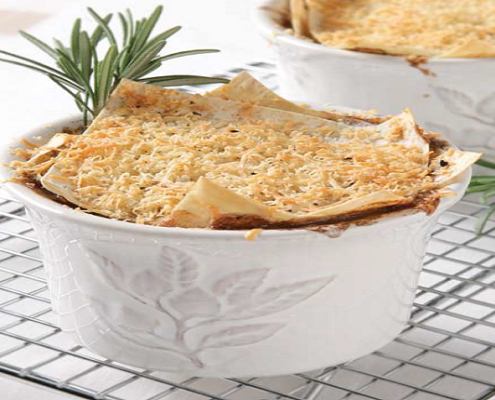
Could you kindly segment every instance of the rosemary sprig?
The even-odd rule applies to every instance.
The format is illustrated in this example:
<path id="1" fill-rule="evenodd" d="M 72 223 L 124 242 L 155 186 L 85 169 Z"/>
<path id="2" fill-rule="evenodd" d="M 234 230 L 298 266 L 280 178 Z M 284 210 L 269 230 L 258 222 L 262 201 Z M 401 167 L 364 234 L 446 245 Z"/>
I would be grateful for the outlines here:
<path id="1" fill-rule="evenodd" d="M 476 175 L 472 177 L 469 187 L 466 192 L 467 194 L 474 193 L 481 193 L 481 203 L 488 205 L 487 209 L 479 219 L 477 225 L 476 234 L 481 234 L 490 218 L 495 212 L 495 176 L 485 175 Z M 484 160 L 480 160 L 476 163 L 483 167 L 495 170 L 495 163 Z"/>
<path id="2" fill-rule="evenodd" d="M 148 75 L 160 67 L 163 62 L 176 58 L 194 55 L 219 52 L 215 49 L 197 49 L 177 52 L 165 55 L 159 55 L 167 43 L 168 39 L 180 30 L 180 26 L 173 27 L 154 36 L 152 34 L 164 8 L 159 5 L 148 18 L 135 20 L 130 10 L 117 13 L 122 33 L 122 39 L 120 47 L 115 34 L 110 26 L 114 14 L 109 14 L 103 17 L 91 8 L 86 9 L 98 25 L 91 33 L 82 29 L 80 18 L 74 22 L 67 45 L 55 38 L 52 46 L 26 32 L 20 31 L 21 35 L 53 59 L 55 65 L 51 66 L 35 60 L 3 50 L 0 53 L 9 58 L 0 58 L 0 61 L 24 67 L 45 75 L 72 97 L 83 116 L 84 126 L 88 124 L 90 117 L 95 117 L 101 111 L 113 90 L 123 78 L 164 86 L 197 85 L 215 83 L 225 83 L 229 81 L 222 78 L 191 75 L 172 75 L 148 77 Z M 108 47 L 103 51 L 99 49 L 103 39 L 107 39 Z"/>

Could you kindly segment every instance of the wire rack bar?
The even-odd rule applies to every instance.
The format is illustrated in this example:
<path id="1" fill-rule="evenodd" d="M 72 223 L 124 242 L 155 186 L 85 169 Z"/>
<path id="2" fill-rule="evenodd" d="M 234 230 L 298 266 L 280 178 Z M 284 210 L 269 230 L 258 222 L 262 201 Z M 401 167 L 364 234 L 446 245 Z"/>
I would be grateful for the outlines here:
<path id="1" fill-rule="evenodd" d="M 98 357 L 69 341 L 53 322 L 38 244 L 21 205 L 0 190 L 0 372 L 57 389 L 81 398 L 108 400 L 332 400 L 495 400 L 495 222 L 489 222 L 487 232 L 478 238 L 475 233 L 476 218 L 487 208 L 472 198 L 465 199 L 442 217 L 432 236 L 409 324 L 400 337 L 379 351 L 347 364 L 316 371 L 284 377 L 240 379 L 202 379 L 141 370 Z M 245 69 L 272 87 L 275 74 L 272 64 L 260 61 L 229 71 L 222 76 L 230 77 Z"/>

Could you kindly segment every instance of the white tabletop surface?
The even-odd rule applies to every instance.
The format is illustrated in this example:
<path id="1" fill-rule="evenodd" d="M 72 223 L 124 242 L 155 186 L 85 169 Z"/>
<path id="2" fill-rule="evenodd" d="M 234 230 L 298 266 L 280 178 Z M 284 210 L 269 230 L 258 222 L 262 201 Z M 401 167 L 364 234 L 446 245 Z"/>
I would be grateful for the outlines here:
<path id="1" fill-rule="evenodd" d="M 168 62 L 161 72 L 165 74 L 211 74 L 220 73 L 226 69 L 256 59 L 269 57 L 269 51 L 265 42 L 257 33 L 250 15 L 254 2 L 249 0 L 163 0 L 164 13 L 159 26 L 165 28 L 181 24 L 184 28 L 169 43 L 166 52 L 197 48 L 221 48 L 221 53 L 179 59 Z M 49 62 L 46 56 L 16 33 L 20 28 L 48 41 L 53 37 L 64 39 L 68 37 L 72 23 L 78 16 L 85 16 L 83 22 L 92 28 L 93 24 L 84 7 L 91 6 L 101 14 L 123 10 L 127 7 L 131 7 L 135 16 L 147 16 L 159 2 L 153 1 L 106 0 L 102 1 L 78 0 L 0 0 L 0 49 Z M 2 121 L 1 141 L 31 128 L 77 111 L 71 99 L 46 78 L 34 72 L 0 62 L 0 106 Z M 0 380 L 0 399 L 5 400 L 59 400 L 76 398 L 70 395 L 26 383 L 21 380 L 1 375 Z"/>

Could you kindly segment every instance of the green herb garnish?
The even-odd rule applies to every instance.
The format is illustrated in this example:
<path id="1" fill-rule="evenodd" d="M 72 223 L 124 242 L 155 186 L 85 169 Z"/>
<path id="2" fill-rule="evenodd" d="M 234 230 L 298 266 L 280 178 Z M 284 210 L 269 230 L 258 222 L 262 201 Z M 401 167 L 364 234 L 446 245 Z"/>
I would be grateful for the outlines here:
<path id="1" fill-rule="evenodd" d="M 192 55 L 219 52 L 215 49 L 200 49 L 183 51 L 160 56 L 160 52 L 166 45 L 169 38 L 180 30 L 180 26 L 174 27 L 152 37 L 152 33 L 162 13 L 162 6 L 158 6 L 148 18 L 135 20 L 130 10 L 117 14 L 122 31 L 122 42 L 120 48 L 110 24 L 113 14 L 102 17 L 89 7 L 88 12 L 98 25 L 91 34 L 81 28 L 81 19 L 77 19 L 73 26 L 68 45 L 64 45 L 59 39 L 53 39 L 54 45 L 50 46 L 41 40 L 25 32 L 20 32 L 22 36 L 51 57 L 55 63 L 55 67 L 0 49 L 0 53 L 10 57 L 10 59 L 0 58 L 0 61 L 18 65 L 42 73 L 47 76 L 73 98 L 78 108 L 83 114 L 83 122 L 86 127 L 90 116 L 94 118 L 103 108 L 110 94 L 123 78 L 163 86 L 199 85 L 213 83 L 225 83 L 229 81 L 222 78 L 191 75 L 172 75 L 147 77 L 147 75 L 159 68 L 163 62 L 175 58 Z M 105 52 L 99 54 L 99 45 L 107 39 L 108 46 Z"/>
<path id="2" fill-rule="evenodd" d="M 469 187 L 466 192 L 467 194 L 474 193 L 481 193 L 481 203 L 488 205 L 488 208 L 478 220 L 476 232 L 478 235 L 482 233 L 491 216 L 495 213 L 495 202 L 490 202 L 495 199 L 495 176 L 485 175 L 476 175 L 472 177 Z M 495 170 L 495 163 L 484 160 L 479 160 L 476 164 L 480 165 L 480 166 Z"/>

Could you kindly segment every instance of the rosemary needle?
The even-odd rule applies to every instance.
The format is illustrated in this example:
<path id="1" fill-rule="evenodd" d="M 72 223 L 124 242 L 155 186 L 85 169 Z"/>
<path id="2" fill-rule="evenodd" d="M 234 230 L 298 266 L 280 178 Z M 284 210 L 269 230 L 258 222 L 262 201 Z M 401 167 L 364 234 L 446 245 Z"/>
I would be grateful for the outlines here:
<path id="1" fill-rule="evenodd" d="M 488 205 L 487 209 L 480 217 L 477 224 L 476 232 L 478 235 L 482 233 L 491 216 L 495 213 L 495 175 L 476 175 L 472 177 L 469 187 L 466 192 L 467 194 L 474 193 L 479 193 L 481 196 L 481 203 Z M 476 164 L 489 169 L 495 170 L 495 163 L 484 160 L 479 160 Z"/>
<path id="2" fill-rule="evenodd" d="M 161 51 L 165 48 L 168 39 L 180 30 L 180 25 L 155 35 L 151 36 L 164 9 L 159 5 L 148 18 L 136 20 L 129 9 L 122 13 L 117 13 L 122 33 L 120 46 L 110 24 L 114 14 L 109 14 L 103 17 L 91 8 L 86 9 L 97 24 L 92 33 L 82 30 L 80 17 L 74 22 L 67 45 L 57 39 L 53 39 L 53 47 L 25 31 L 20 32 L 23 37 L 51 57 L 55 65 L 51 66 L 41 62 L 0 49 L 0 54 L 8 57 L 0 61 L 24 67 L 44 74 L 73 98 L 78 108 L 83 114 L 83 122 L 86 127 L 90 118 L 96 116 L 102 110 L 112 91 L 123 78 L 164 86 L 196 85 L 214 83 L 225 83 L 229 81 L 222 78 L 193 75 L 184 75 L 148 76 L 165 62 L 171 59 L 199 54 L 214 53 L 220 51 L 215 49 L 196 49 L 161 55 Z M 106 49 L 99 49 L 105 38 L 108 45 Z"/>

